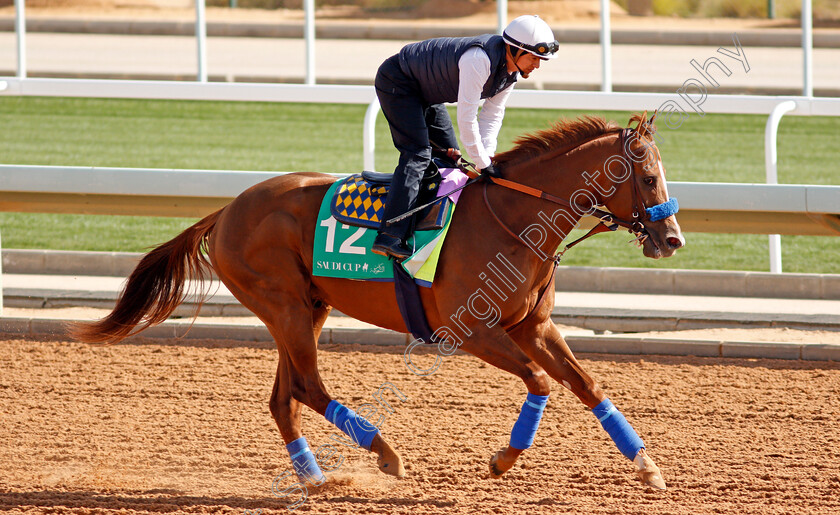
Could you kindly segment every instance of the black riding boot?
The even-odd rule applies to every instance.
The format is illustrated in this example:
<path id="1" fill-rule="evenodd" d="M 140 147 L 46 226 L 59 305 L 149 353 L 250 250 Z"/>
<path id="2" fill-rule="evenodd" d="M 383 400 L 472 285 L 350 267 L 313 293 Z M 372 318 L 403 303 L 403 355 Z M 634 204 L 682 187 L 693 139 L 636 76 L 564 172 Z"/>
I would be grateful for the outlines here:
<path id="1" fill-rule="evenodd" d="M 384 208 L 383 218 L 378 235 L 373 244 L 372 251 L 377 254 L 389 256 L 399 259 L 403 259 L 411 255 L 412 251 L 406 246 L 406 242 L 413 232 L 413 216 L 387 225 L 387 221 L 404 214 L 416 206 L 422 180 L 431 158 L 431 148 L 427 147 L 415 153 L 402 152 L 398 165 L 394 172 Z"/>

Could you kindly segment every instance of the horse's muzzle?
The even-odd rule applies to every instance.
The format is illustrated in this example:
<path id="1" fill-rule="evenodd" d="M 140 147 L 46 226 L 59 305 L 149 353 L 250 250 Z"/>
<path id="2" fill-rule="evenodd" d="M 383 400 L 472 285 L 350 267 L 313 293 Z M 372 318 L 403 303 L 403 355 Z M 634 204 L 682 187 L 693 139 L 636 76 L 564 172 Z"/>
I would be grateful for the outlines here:
<path id="1" fill-rule="evenodd" d="M 645 223 L 645 228 L 648 236 L 643 242 L 643 254 L 647 257 L 655 259 L 663 258 L 672 256 L 676 251 L 685 245 L 685 240 L 675 216 L 669 216 L 668 218 L 655 222 L 649 222 Z"/>

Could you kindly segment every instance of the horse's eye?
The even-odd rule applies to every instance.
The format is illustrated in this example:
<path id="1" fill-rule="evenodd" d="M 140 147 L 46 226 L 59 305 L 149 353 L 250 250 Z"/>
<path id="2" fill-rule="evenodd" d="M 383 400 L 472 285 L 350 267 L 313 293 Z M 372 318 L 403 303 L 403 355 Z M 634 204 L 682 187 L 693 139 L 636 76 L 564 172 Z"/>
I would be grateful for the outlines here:
<path id="1" fill-rule="evenodd" d="M 655 181 L 655 178 L 653 177 L 645 177 L 643 180 L 644 183 L 649 186 L 653 185 Z"/>

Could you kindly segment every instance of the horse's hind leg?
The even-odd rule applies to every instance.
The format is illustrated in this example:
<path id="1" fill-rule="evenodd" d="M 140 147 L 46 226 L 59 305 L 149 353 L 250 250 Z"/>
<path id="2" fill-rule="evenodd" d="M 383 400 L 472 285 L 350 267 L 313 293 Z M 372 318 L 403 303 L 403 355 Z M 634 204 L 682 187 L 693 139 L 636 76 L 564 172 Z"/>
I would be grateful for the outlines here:
<path id="1" fill-rule="evenodd" d="M 380 470 L 386 473 L 400 477 L 405 476 L 405 470 L 401 458 L 391 446 L 382 437 L 378 432 L 372 439 L 370 450 L 378 455 L 378 466 Z M 322 328 L 332 308 L 319 300 L 313 300 L 313 334 L 316 345 L 319 339 Z M 300 410 L 298 410 L 297 417 L 298 426 L 300 422 Z"/>
<path id="2" fill-rule="evenodd" d="M 510 443 L 491 458 L 490 465 L 490 477 L 499 478 L 506 472 L 511 469 L 519 457 L 532 443 L 550 392 L 550 379 L 546 373 L 508 339 L 472 338 L 462 344 L 461 349 L 472 354 L 491 365 L 511 373 L 523 380 L 529 393 L 511 433 Z"/>
<path id="3" fill-rule="evenodd" d="M 396 452 L 384 439 L 378 431 L 371 442 L 370 450 L 376 453 L 378 457 L 377 463 L 380 470 L 388 474 L 400 477 L 405 476 L 405 470 L 401 458 Z M 314 309 L 313 316 L 313 326 L 314 338 L 317 345 L 323 325 L 326 321 L 328 315 L 332 308 L 318 299 L 313 302 Z"/>
<path id="4" fill-rule="evenodd" d="M 596 383 L 583 369 L 577 361 L 559 331 L 550 319 L 546 319 L 539 323 L 515 334 L 515 339 L 520 348 L 537 363 L 552 377 L 574 393 L 594 414 L 622 453 L 636 465 L 638 476 L 646 485 L 665 490 L 665 483 L 658 468 L 646 453 L 644 443 L 619 410 L 615 407 Z"/>
<path id="5" fill-rule="evenodd" d="M 316 485 L 322 484 L 325 478 L 315 456 L 302 434 L 300 421 L 303 405 L 295 396 L 293 392 L 296 388 L 297 379 L 293 371 L 288 354 L 283 346 L 279 346 L 279 356 L 276 376 L 269 403 L 270 410 L 285 443 L 297 475 L 302 482 L 309 482 Z"/>
<path id="6" fill-rule="evenodd" d="M 302 434 L 301 427 L 301 415 L 306 389 L 305 382 L 294 366 L 287 347 L 283 342 L 287 340 L 285 331 L 278 329 L 275 321 L 267 320 L 267 314 L 260 313 L 258 308 L 251 308 L 265 321 L 277 344 L 278 354 L 278 363 L 275 380 L 269 403 L 269 408 L 281 434 L 299 479 L 318 485 L 324 481 L 325 477 L 317 462 L 315 454 Z M 316 346 L 320 332 L 329 312 L 330 308 L 320 303 L 312 303 L 312 308 L 310 312 L 312 323 L 309 329 L 309 337 Z M 251 295 L 234 290 L 238 297 L 247 305 Z"/>
<path id="7" fill-rule="evenodd" d="M 277 345 L 279 355 L 275 381 L 269 403 L 271 413 L 286 444 L 302 437 L 300 422 L 303 404 L 294 396 L 293 391 L 297 388 L 299 398 L 303 388 L 290 363 L 290 358 L 284 345 Z M 313 336 L 316 343 L 331 308 L 322 304 L 313 305 L 312 322 Z"/>
<path id="8" fill-rule="evenodd" d="M 300 423 L 301 404 L 310 407 L 347 434 L 357 444 L 377 454 L 380 471 L 399 476 L 406 474 L 401 459 L 380 435 L 377 428 L 336 401 L 328 394 L 317 367 L 317 340 L 330 308 L 318 300 L 308 297 L 308 285 L 294 283 L 305 283 L 301 277 L 286 277 L 282 287 L 252 287 L 246 292 L 236 287 L 236 283 L 226 284 L 232 293 L 262 320 L 277 343 L 280 359 L 270 405 L 271 410 L 299 476 L 317 484 L 323 477 L 314 454 L 301 434 Z"/>

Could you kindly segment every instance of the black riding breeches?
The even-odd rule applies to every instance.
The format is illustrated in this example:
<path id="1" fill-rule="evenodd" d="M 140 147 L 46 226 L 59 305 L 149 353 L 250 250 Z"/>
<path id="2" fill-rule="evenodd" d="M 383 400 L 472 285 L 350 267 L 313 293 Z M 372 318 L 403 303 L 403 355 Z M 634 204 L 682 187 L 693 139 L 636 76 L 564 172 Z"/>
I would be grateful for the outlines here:
<path id="1" fill-rule="evenodd" d="M 378 70 L 375 81 L 376 92 L 384 115 L 389 124 L 393 141 L 400 154 L 399 162 L 394 172 L 384 211 L 383 223 L 380 230 L 398 238 L 405 238 L 411 231 L 412 218 L 386 226 L 385 221 L 403 214 L 416 206 L 422 179 L 431 161 L 431 142 L 443 149 L 459 147 L 449 114 L 443 104 L 428 105 L 423 99 L 415 82 L 403 73 L 399 65 L 398 56 L 393 56 L 384 62 Z"/>

